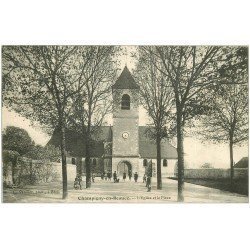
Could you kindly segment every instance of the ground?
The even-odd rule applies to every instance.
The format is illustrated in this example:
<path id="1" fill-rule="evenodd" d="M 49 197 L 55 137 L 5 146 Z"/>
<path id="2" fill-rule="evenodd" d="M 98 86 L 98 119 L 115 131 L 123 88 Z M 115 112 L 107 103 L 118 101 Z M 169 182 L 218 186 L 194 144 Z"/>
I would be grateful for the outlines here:
<path id="1" fill-rule="evenodd" d="M 92 183 L 91 189 L 73 190 L 73 183 L 68 183 L 68 197 L 66 200 L 62 200 L 61 183 L 57 182 L 35 185 L 37 186 L 28 186 L 22 189 L 14 188 L 16 189 L 5 189 L 3 193 L 3 202 L 15 203 L 16 202 L 23 203 L 27 202 L 44 203 L 67 202 L 71 203 L 86 202 L 91 203 L 95 202 L 110 203 L 139 203 L 156 203 L 177 202 L 177 180 L 163 179 L 163 186 L 162 190 L 156 190 L 156 180 L 152 180 L 152 191 L 148 193 L 145 184 L 140 181 L 136 183 L 133 181 L 129 181 L 117 183 L 101 180 L 97 177 L 95 183 Z M 200 203 L 248 203 L 248 196 L 238 194 L 188 183 L 185 183 L 185 191 L 184 189 L 185 202 Z"/>
<path id="2" fill-rule="evenodd" d="M 218 189 L 226 191 L 232 191 L 236 193 L 248 196 L 248 178 L 234 180 L 234 184 L 232 188 L 231 187 L 230 179 L 206 179 L 199 179 L 190 178 L 185 180 L 185 182 L 186 182 L 207 187 L 215 188 Z"/>

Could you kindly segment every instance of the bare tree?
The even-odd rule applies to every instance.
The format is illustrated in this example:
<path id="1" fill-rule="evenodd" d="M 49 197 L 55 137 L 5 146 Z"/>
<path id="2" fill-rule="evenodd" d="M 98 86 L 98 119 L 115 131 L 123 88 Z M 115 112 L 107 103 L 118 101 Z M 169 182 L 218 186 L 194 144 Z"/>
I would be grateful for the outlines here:
<path id="1" fill-rule="evenodd" d="M 161 162 L 161 145 L 162 139 L 172 136 L 175 128 L 174 123 L 175 119 L 173 115 L 173 110 L 174 102 L 173 93 L 171 90 L 168 79 L 158 68 L 161 67 L 152 53 L 147 53 L 151 48 L 138 47 L 138 60 L 137 67 L 135 73 L 137 81 L 140 86 L 140 90 L 141 102 L 144 108 L 146 109 L 149 116 L 153 122 L 154 129 L 148 129 L 148 136 L 156 141 L 157 153 L 157 189 L 162 189 Z M 156 67 L 157 63 L 159 67 Z"/>
<path id="2" fill-rule="evenodd" d="M 147 49 L 148 53 L 152 54 L 160 64 L 159 68 L 157 63 L 155 65 L 168 79 L 171 85 L 174 94 L 176 113 L 177 139 L 178 167 L 178 201 L 183 201 L 184 199 L 183 193 L 184 181 L 184 147 L 183 145 L 185 124 L 201 111 L 199 108 L 200 101 L 197 95 L 215 81 L 213 67 L 214 69 L 214 63 L 219 54 L 220 48 L 211 46 L 156 46 L 151 49 Z"/>
<path id="3" fill-rule="evenodd" d="M 86 174 L 86 188 L 91 188 L 91 178 L 90 149 L 93 145 L 93 140 L 97 139 L 100 126 L 102 125 L 105 117 L 111 110 L 111 86 L 113 83 L 116 76 L 115 62 L 116 55 L 120 49 L 118 46 L 93 46 L 93 55 L 92 53 L 93 60 L 92 64 L 89 64 L 84 71 L 83 80 L 85 83 L 84 87 L 72 99 L 74 104 L 73 109 L 68 118 L 69 124 L 71 126 L 82 134 L 86 150 L 85 154 Z M 95 67 L 95 71 L 92 75 L 92 69 L 95 65 L 96 61 L 99 65 Z"/>
<path id="4" fill-rule="evenodd" d="M 201 127 L 199 131 L 203 138 L 203 139 L 210 140 L 217 143 L 228 143 L 230 152 L 231 186 L 233 188 L 234 169 L 233 150 L 234 145 L 239 145 L 248 140 L 248 69 L 248 51 L 246 47 L 228 47 L 224 49 L 225 53 L 224 63 L 219 67 L 218 72 L 220 79 L 219 84 L 215 86 L 211 86 L 204 94 L 209 103 L 210 108 L 201 121 Z"/>

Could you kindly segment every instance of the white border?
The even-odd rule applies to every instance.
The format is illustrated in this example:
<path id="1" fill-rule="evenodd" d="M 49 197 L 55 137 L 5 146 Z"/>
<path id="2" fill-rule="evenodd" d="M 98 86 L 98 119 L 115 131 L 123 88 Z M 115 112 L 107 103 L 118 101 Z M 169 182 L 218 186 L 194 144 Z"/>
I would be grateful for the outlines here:
<path id="1" fill-rule="evenodd" d="M 0 249 L 78 249 L 83 248 L 96 249 L 100 248 L 109 249 L 189 249 L 249 249 L 249 231 L 250 220 L 249 205 L 202 205 L 198 204 L 144 205 L 104 205 L 42 204 L 38 205 L 30 204 L 1 204 L 0 209 Z M 220 1 L 216 0 L 204 1 L 193 0 L 185 1 L 168 1 L 164 0 L 144 1 L 127 0 L 127 1 L 108 0 L 76 1 L 59 1 L 45 0 L 41 1 L 23 0 L 6 0 L 0 2 L 0 38 L 1 44 L 124 44 L 128 45 L 149 44 L 208 44 L 219 45 L 223 44 L 244 45 L 249 45 L 249 8 L 249 1 L 240 0 L 236 1 Z"/>

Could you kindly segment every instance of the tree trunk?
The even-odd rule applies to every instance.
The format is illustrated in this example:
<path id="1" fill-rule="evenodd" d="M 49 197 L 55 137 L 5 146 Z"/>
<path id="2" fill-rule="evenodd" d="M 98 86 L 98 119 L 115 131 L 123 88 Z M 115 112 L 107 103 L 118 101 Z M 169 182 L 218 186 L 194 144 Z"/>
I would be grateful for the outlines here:
<path id="1" fill-rule="evenodd" d="M 86 156 L 85 160 L 86 168 L 86 188 L 90 188 L 91 186 L 91 172 L 90 155 L 90 132 L 91 126 L 89 121 L 86 133 L 86 139 L 85 143 L 86 149 Z"/>
<path id="2" fill-rule="evenodd" d="M 184 186 L 184 153 L 183 138 L 183 134 L 182 119 L 181 112 L 178 112 L 177 110 L 177 145 L 178 163 L 178 200 L 179 202 L 183 202 L 184 200 L 183 192 Z"/>
<path id="3" fill-rule="evenodd" d="M 66 199 L 68 195 L 67 186 L 67 168 L 66 155 L 66 151 L 65 134 L 65 128 L 64 124 L 61 124 L 61 150 L 62 168 L 62 175 L 63 189 L 63 193 L 62 198 L 65 199 Z"/>
<path id="4" fill-rule="evenodd" d="M 30 184 L 33 184 L 33 172 L 32 174 L 33 169 L 31 168 L 33 168 L 32 164 L 32 160 L 31 159 L 29 163 L 29 167 L 30 177 L 29 175 L 30 180 Z"/>
<path id="5" fill-rule="evenodd" d="M 160 135 L 157 135 L 157 140 L 156 138 L 157 146 L 157 189 L 161 190 L 162 188 L 162 183 L 161 168 L 161 139 Z"/>
<path id="6" fill-rule="evenodd" d="M 233 186 L 234 182 L 233 184 L 234 176 L 234 168 L 233 153 L 233 142 L 231 138 L 230 140 L 229 146 L 230 148 L 230 181 L 231 191 L 233 188 Z"/>
<path id="7" fill-rule="evenodd" d="M 86 168 L 86 188 L 90 188 L 91 186 L 91 171 L 89 151 L 89 146 L 87 142 L 86 145 L 86 156 L 85 160 Z"/>
<path id="8" fill-rule="evenodd" d="M 18 157 L 17 157 L 12 161 L 11 162 L 11 169 L 12 179 L 12 183 L 13 185 L 16 184 L 15 181 L 15 174 L 17 166 Z"/>

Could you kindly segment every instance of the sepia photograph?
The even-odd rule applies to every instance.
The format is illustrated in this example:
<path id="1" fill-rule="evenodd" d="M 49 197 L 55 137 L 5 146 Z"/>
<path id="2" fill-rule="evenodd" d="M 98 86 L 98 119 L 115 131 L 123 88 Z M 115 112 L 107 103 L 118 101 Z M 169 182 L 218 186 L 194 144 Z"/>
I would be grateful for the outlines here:
<path id="1" fill-rule="evenodd" d="M 146 250 L 174 250 L 249 249 L 250 204 L 249 199 L 249 44 L 250 2 L 246 0 L 204 0 L 156 0 L 152 1 L 80 0 L 36 0 L 1 0 L 0 5 L 1 13 L 0 18 L 1 118 L 0 169 L 1 182 L 0 223 L 0 249 L 37 250 L 51 249 Z"/>
<path id="2" fill-rule="evenodd" d="M 4 45 L 1 52 L 2 64 L 2 203 L 9 203 L 245 203 L 249 203 L 248 134 L 248 46 L 177 45 L 30 45 Z"/>

